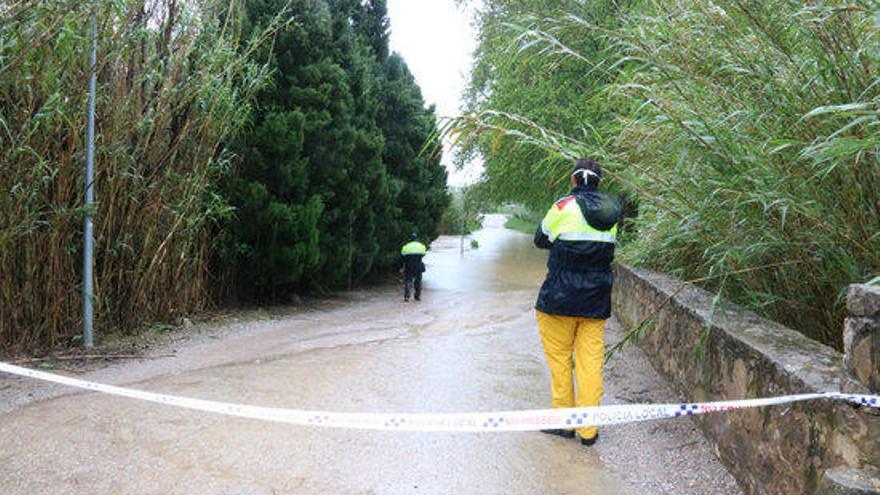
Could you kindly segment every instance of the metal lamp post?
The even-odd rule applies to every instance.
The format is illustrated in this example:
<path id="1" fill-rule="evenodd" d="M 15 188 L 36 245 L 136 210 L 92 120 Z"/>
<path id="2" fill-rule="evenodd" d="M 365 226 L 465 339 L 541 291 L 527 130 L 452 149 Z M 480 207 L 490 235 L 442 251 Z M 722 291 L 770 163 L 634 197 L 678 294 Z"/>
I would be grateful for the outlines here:
<path id="1" fill-rule="evenodd" d="M 84 242 L 83 265 L 83 345 L 87 348 L 93 347 L 93 300 L 94 296 L 93 281 L 94 249 L 92 211 L 94 200 L 94 172 L 96 73 L 97 31 L 97 0 L 94 0 L 92 8 L 89 63 L 90 77 L 89 81 L 87 146 L 86 155 Z"/>

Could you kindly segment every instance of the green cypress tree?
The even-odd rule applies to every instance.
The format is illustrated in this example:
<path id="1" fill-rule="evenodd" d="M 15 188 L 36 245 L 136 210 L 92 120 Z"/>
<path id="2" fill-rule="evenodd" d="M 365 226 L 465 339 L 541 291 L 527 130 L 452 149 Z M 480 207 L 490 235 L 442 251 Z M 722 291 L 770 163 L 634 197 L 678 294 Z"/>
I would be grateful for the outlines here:
<path id="1" fill-rule="evenodd" d="M 449 197 L 445 189 L 446 171 L 440 163 L 440 154 L 422 153 L 425 144 L 436 131 L 436 120 L 433 107 L 426 109 L 420 90 L 402 58 L 396 53 L 386 61 L 382 95 L 383 99 L 382 112 L 380 120 L 386 140 L 386 146 L 383 157 L 393 181 L 392 186 L 397 198 L 393 215 L 399 220 L 389 227 L 384 237 L 392 244 L 398 244 L 407 240 L 411 232 L 416 232 L 424 239 L 432 239 L 437 236 L 436 225 L 449 203 Z M 390 244 L 385 252 L 391 254 L 387 262 L 396 262 L 396 253 Z"/>
<path id="2" fill-rule="evenodd" d="M 296 21 L 279 33 L 266 54 L 275 67 L 274 87 L 262 92 L 251 128 L 236 145 L 242 161 L 227 182 L 226 192 L 238 213 L 229 228 L 229 254 L 236 276 L 238 293 L 251 300 L 277 300 L 293 291 L 338 288 L 381 272 L 397 262 L 399 245 L 412 230 L 432 239 L 436 224 L 448 201 L 445 189 L 445 172 L 437 156 L 419 155 L 419 151 L 435 132 L 434 110 L 426 109 L 418 88 L 400 56 L 388 56 L 388 22 L 384 0 L 300 0 L 293 3 Z M 265 25 L 288 1 L 284 0 L 247 0 L 248 22 L 255 26 Z"/>

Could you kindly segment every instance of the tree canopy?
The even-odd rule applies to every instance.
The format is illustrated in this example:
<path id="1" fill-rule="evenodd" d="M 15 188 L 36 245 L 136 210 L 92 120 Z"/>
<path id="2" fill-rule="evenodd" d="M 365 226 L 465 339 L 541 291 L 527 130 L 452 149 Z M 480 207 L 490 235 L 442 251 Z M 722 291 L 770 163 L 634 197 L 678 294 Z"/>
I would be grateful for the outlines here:
<path id="1" fill-rule="evenodd" d="M 293 291 L 344 287 L 381 272 L 397 262 L 399 246 L 414 232 L 429 240 L 436 236 L 436 225 L 449 201 L 445 188 L 446 173 L 438 154 L 420 153 L 436 131 L 433 108 L 426 108 L 419 89 L 401 56 L 389 53 L 387 12 L 384 0 L 365 2 L 350 0 L 293 0 L 294 21 L 279 33 L 264 54 L 274 69 L 274 85 L 260 93 L 252 125 L 233 146 L 241 160 L 224 188 L 237 213 L 231 225 L 223 262 L 232 262 L 238 294 L 254 300 L 275 300 Z M 289 2 L 285 0 L 249 0 L 245 3 L 249 26 L 263 27 Z"/>

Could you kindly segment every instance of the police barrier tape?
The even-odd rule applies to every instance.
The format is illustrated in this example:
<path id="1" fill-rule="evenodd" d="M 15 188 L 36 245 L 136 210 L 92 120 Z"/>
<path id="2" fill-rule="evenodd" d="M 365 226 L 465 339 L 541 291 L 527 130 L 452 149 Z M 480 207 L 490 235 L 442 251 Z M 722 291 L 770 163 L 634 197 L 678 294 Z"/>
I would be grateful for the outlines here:
<path id="1" fill-rule="evenodd" d="M 531 431 L 552 428 L 575 428 L 588 425 L 601 426 L 681 416 L 720 412 L 746 408 L 776 405 L 812 400 L 838 400 L 869 407 L 880 407 L 880 396 L 847 394 L 832 392 L 792 395 L 769 398 L 683 404 L 633 404 L 578 408 L 487 412 L 477 413 L 421 414 L 370 413 L 349 413 L 284 409 L 236 404 L 167 395 L 102 384 L 24 368 L 0 362 L 0 372 L 26 377 L 93 391 L 193 410 L 268 421 L 302 425 L 358 429 L 433 432 Z"/>

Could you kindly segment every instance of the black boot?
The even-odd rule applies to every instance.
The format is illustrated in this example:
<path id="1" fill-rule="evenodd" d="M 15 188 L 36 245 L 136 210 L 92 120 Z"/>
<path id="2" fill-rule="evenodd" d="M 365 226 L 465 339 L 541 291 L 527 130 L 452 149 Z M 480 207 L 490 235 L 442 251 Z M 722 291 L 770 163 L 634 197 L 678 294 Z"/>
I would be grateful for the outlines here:
<path id="1" fill-rule="evenodd" d="M 565 438 L 572 438 L 575 436 L 575 432 L 573 430 L 561 429 L 543 429 L 539 431 L 546 434 L 559 436 Z"/>
<path id="2" fill-rule="evenodd" d="M 598 432 L 593 438 L 589 439 L 587 439 L 579 437 L 581 445 L 586 446 L 593 446 L 597 441 L 599 437 Z"/>

